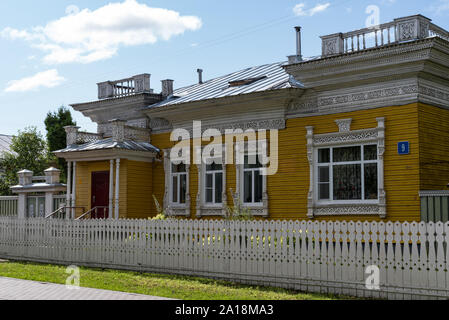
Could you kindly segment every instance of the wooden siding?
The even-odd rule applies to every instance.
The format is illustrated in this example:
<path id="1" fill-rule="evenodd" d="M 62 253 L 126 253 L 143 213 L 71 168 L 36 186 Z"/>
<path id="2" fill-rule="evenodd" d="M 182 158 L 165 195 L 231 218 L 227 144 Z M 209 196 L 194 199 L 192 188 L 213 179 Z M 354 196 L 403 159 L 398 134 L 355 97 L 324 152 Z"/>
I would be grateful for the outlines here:
<path id="1" fill-rule="evenodd" d="M 154 205 L 152 187 L 152 175 L 153 167 L 152 163 L 132 161 L 128 161 L 127 166 L 127 209 L 128 207 L 127 218 L 146 219 L 156 215 L 156 211 Z"/>
<path id="2" fill-rule="evenodd" d="M 420 174 L 421 178 L 420 185 L 421 190 L 448 190 L 447 185 L 449 182 L 449 111 L 444 109 L 423 104 L 419 104 L 419 123 L 420 145 L 419 151 L 420 163 Z"/>
<path id="3" fill-rule="evenodd" d="M 279 132 L 279 155 L 280 161 L 278 174 L 268 177 L 268 190 L 270 198 L 270 217 L 277 219 L 307 219 L 307 196 L 309 188 L 309 165 L 307 157 L 306 126 L 314 126 L 314 134 L 320 134 L 338 132 L 338 127 L 334 121 L 338 119 L 352 118 L 351 130 L 373 128 L 377 126 L 376 117 L 385 117 L 386 132 L 384 161 L 385 187 L 387 202 L 387 220 L 400 221 L 408 221 L 419 220 L 420 216 L 419 185 L 418 118 L 417 103 L 408 105 L 388 107 L 337 114 L 291 119 L 287 121 L 287 129 Z M 341 220 L 381 220 L 377 216 L 332 216 L 318 219 Z M 397 143 L 401 141 L 410 141 L 411 150 L 409 155 L 397 155 Z"/>
<path id="4" fill-rule="evenodd" d="M 377 126 L 376 117 L 385 117 L 386 123 L 386 149 L 384 157 L 385 175 L 385 188 L 387 199 L 387 219 L 395 221 L 411 221 L 420 219 L 420 204 L 419 195 L 420 185 L 418 125 L 418 103 L 409 105 L 388 107 L 335 114 L 291 119 L 287 120 L 287 129 L 279 131 L 279 169 L 277 174 L 268 177 L 269 210 L 271 219 L 306 219 L 307 207 L 307 195 L 309 188 L 309 164 L 307 159 L 306 142 L 306 126 L 314 126 L 315 135 L 339 131 L 335 121 L 336 119 L 353 118 L 351 130 L 373 128 Z M 159 162 L 153 166 L 153 192 L 162 203 L 165 185 L 163 163 Z M 195 216 L 196 197 L 198 181 L 196 166 L 191 166 L 190 176 L 191 216 Z M 170 141 L 170 133 L 152 135 L 152 143 L 161 149 L 171 148 L 174 144 Z M 231 206 L 232 201 L 229 189 L 235 190 L 236 173 L 234 165 L 227 165 L 227 176 L 228 202 Z M 325 218 L 332 220 L 381 220 L 375 216 L 336 216 Z M 410 141 L 410 155 L 397 155 L 397 143 L 401 141 Z"/>

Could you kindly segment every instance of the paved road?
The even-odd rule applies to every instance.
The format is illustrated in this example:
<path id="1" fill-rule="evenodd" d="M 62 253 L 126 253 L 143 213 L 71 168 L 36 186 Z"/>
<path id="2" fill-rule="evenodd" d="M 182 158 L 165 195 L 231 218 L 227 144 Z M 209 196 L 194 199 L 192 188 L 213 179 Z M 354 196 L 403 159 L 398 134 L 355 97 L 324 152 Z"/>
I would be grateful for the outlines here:
<path id="1" fill-rule="evenodd" d="M 69 289 L 64 285 L 38 282 L 34 281 L 23 280 L 0 277 L 0 300 L 169 300 L 169 299 L 158 297 L 131 293 L 127 293 L 105 290 L 88 288 Z"/>

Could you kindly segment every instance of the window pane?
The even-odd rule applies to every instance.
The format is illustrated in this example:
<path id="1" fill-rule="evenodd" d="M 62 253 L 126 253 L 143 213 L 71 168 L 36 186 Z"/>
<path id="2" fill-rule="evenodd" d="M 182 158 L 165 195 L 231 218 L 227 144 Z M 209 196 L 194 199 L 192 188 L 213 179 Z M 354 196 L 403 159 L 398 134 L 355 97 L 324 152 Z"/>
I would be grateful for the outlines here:
<path id="1" fill-rule="evenodd" d="M 173 176 L 172 179 L 172 201 L 175 203 L 179 202 L 178 201 L 178 178 L 177 176 Z"/>
<path id="2" fill-rule="evenodd" d="M 213 201 L 213 197 L 212 199 L 213 193 L 213 189 L 211 188 L 207 188 L 206 191 L 206 200 L 205 198 L 206 203 L 212 203 Z"/>
<path id="3" fill-rule="evenodd" d="M 329 183 L 321 183 L 318 185 L 319 191 L 319 200 L 329 200 L 330 196 L 330 192 L 329 187 L 330 187 Z"/>
<path id="4" fill-rule="evenodd" d="M 175 173 L 181 173 L 186 172 L 186 165 L 184 164 L 180 164 L 178 165 L 172 164 L 172 172 Z"/>
<path id="5" fill-rule="evenodd" d="M 368 146 L 364 146 L 364 160 L 377 160 L 377 145 L 366 145 Z"/>
<path id="6" fill-rule="evenodd" d="M 319 200 L 329 200 L 330 196 L 329 174 L 329 167 L 319 167 L 318 176 L 318 182 L 319 180 L 318 188 Z"/>
<path id="7" fill-rule="evenodd" d="M 244 173 L 244 202 L 249 203 L 253 202 L 252 201 L 252 171 L 250 171 Z"/>
<path id="8" fill-rule="evenodd" d="M 355 147 L 350 147 L 334 148 L 333 151 L 333 162 L 337 162 L 356 161 L 360 161 L 361 159 L 361 147 L 359 146 L 353 146 Z"/>
<path id="9" fill-rule="evenodd" d="M 361 199 L 361 168 L 360 164 L 354 164 L 352 165 L 335 165 L 333 168 L 333 196 L 334 200 L 356 200 Z"/>
<path id="10" fill-rule="evenodd" d="M 254 182 L 255 184 L 254 189 L 255 187 L 255 191 L 254 198 L 255 196 L 254 202 L 257 203 L 262 202 L 263 184 L 263 176 L 261 175 L 259 170 L 254 172 L 255 176 L 255 180 Z"/>
<path id="11" fill-rule="evenodd" d="M 215 203 L 222 203 L 223 182 L 223 174 L 221 173 L 216 173 L 215 176 Z"/>
<path id="12" fill-rule="evenodd" d="M 259 159 L 258 155 L 245 155 L 245 165 L 244 167 L 248 169 L 253 168 L 261 168 L 262 166 L 259 161 Z"/>
<path id="13" fill-rule="evenodd" d="M 319 149 L 318 152 L 318 162 L 321 163 L 329 163 L 330 161 L 330 149 Z"/>
<path id="14" fill-rule="evenodd" d="M 181 186 L 180 193 L 180 200 L 179 202 L 183 204 L 186 202 L 186 188 L 187 182 L 186 184 L 187 176 L 185 175 L 180 175 L 180 188 Z"/>
<path id="15" fill-rule="evenodd" d="M 206 177 L 205 182 L 206 193 L 206 197 L 205 201 L 208 203 L 214 202 L 213 201 L 213 174 L 207 174 Z"/>
<path id="16" fill-rule="evenodd" d="M 377 163 L 371 163 L 369 164 L 365 164 L 364 169 L 364 173 L 365 193 L 365 199 L 378 199 L 378 176 Z"/>
<path id="17" fill-rule="evenodd" d="M 319 177 L 318 178 L 319 180 L 317 181 L 322 182 L 329 182 L 329 167 L 319 167 L 318 174 Z"/>
<path id="18" fill-rule="evenodd" d="M 213 174 L 207 174 L 206 177 L 206 188 L 212 188 L 213 186 Z"/>
<path id="19" fill-rule="evenodd" d="M 220 171 L 224 168 L 222 168 L 222 164 L 219 164 L 213 163 L 209 165 L 206 165 L 206 171 Z"/>

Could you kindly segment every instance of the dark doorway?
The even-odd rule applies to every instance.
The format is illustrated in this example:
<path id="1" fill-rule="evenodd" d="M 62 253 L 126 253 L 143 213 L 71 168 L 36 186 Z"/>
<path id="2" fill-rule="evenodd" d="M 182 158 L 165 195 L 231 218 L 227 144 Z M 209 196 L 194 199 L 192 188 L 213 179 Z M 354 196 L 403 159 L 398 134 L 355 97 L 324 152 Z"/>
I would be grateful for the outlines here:
<path id="1" fill-rule="evenodd" d="M 91 209 L 98 207 L 97 212 L 93 211 L 91 215 L 93 219 L 107 219 L 109 216 L 108 208 L 109 202 L 109 178 L 110 173 L 107 171 L 103 172 L 92 172 L 92 202 Z"/>

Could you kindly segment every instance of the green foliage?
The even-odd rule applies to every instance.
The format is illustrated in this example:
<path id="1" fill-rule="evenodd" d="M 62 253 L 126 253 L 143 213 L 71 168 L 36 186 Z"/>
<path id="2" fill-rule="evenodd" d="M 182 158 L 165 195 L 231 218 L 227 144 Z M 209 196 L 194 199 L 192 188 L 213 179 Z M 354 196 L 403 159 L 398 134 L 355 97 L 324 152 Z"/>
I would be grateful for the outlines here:
<path id="1" fill-rule="evenodd" d="M 254 220 L 254 216 L 253 216 L 251 211 L 249 208 L 245 208 L 240 200 L 233 191 L 231 188 L 230 191 L 233 201 L 233 207 L 226 206 L 226 214 L 225 219 L 228 220 L 247 221 Z"/>
<path id="2" fill-rule="evenodd" d="M 45 141 L 42 136 L 35 127 L 28 127 L 23 131 L 19 131 L 17 136 L 13 137 L 11 147 L 12 153 L 4 153 L 3 157 L 0 161 L 0 171 L 4 171 L 0 176 L 0 195 L 10 195 L 11 193 L 9 187 L 18 183 L 17 172 L 24 169 L 31 170 L 36 175 L 43 175 L 45 170 L 49 165 L 49 160 L 47 146 Z"/>
<path id="3" fill-rule="evenodd" d="M 66 148 L 66 133 L 64 127 L 69 126 L 76 125 L 72 118 L 71 111 L 62 105 L 56 112 L 48 112 L 45 121 L 44 120 L 47 133 L 47 139 L 49 151 L 51 152 L 62 149 Z M 66 180 L 67 166 L 65 159 L 56 159 L 54 158 L 57 163 L 59 168 L 62 172 L 61 178 L 64 182 Z"/>
<path id="4" fill-rule="evenodd" d="M 157 213 L 158 213 L 156 217 L 152 218 L 152 220 L 165 220 L 167 219 L 165 210 L 162 207 L 157 199 L 155 195 L 153 195 L 153 197 Z"/>

